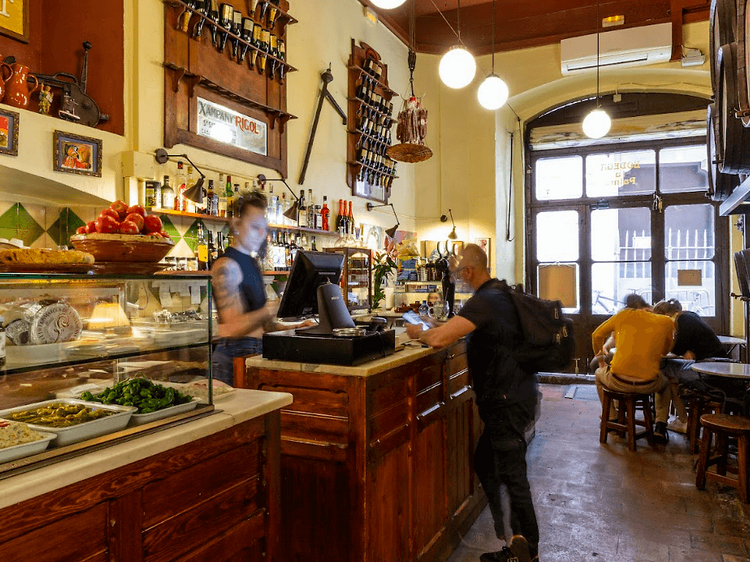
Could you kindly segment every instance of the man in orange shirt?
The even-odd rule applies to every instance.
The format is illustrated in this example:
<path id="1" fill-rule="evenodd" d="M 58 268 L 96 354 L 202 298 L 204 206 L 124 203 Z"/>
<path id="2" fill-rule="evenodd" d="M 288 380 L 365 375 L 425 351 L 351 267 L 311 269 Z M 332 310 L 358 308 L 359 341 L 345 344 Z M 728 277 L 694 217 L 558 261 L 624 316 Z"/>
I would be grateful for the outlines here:
<path id="1" fill-rule="evenodd" d="M 667 443 L 667 423 L 671 393 L 668 379 L 660 372 L 660 359 L 671 350 L 673 343 L 674 322 L 668 317 L 655 314 L 648 309 L 624 309 L 597 327 L 592 336 L 593 349 L 597 355 L 599 367 L 596 372 L 596 382 L 600 400 L 603 396 L 602 385 L 616 392 L 633 393 L 655 393 L 656 421 L 654 432 L 654 440 L 658 443 Z M 603 347 L 606 338 L 613 332 L 616 344 L 616 352 L 610 366 L 605 363 Z M 616 416 L 613 408 L 609 414 L 611 418 Z"/>

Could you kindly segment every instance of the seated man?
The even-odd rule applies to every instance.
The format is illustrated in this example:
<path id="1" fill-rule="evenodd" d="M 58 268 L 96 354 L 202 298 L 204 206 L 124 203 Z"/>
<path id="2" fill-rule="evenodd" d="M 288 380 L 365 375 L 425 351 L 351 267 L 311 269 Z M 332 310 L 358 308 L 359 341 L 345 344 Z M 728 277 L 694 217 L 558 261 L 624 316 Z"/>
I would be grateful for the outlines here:
<path id="1" fill-rule="evenodd" d="M 667 421 L 671 394 L 668 380 L 660 371 L 660 363 L 662 356 L 668 353 L 672 347 L 674 324 L 670 318 L 655 314 L 648 309 L 632 309 L 626 308 L 600 325 L 592 334 L 593 349 L 598 356 L 599 368 L 596 372 L 596 383 L 600 398 L 603 398 L 602 386 L 617 392 L 645 394 L 655 393 L 656 421 L 654 432 L 654 442 L 667 443 Z M 611 364 L 607 365 L 602 356 L 605 352 L 602 348 L 607 336 L 614 331 L 617 350 Z M 610 418 L 616 417 L 616 413 L 613 406 L 609 414 Z"/>
<path id="2" fill-rule="evenodd" d="M 625 307 L 632 309 L 648 309 L 649 305 L 641 296 L 631 292 L 625 299 Z M 616 343 L 613 332 L 606 340 L 602 347 L 604 361 L 609 365 L 610 364 L 614 354 L 613 350 L 616 346 Z M 592 359 L 590 365 L 590 369 L 593 374 L 599 367 L 599 354 Z"/>

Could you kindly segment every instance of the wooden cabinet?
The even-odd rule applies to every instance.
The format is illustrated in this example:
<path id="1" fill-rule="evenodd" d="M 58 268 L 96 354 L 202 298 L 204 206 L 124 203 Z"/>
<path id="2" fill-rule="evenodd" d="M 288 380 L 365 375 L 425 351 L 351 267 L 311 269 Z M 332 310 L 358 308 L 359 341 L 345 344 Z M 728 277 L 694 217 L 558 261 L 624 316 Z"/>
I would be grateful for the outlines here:
<path id="1" fill-rule="evenodd" d="M 342 290 L 347 302 L 348 311 L 363 310 L 371 310 L 372 306 L 372 250 L 364 248 L 332 247 L 325 250 L 331 253 L 343 253 L 345 257 L 340 283 Z"/>
<path id="2" fill-rule="evenodd" d="M 4 562 L 58 562 L 63 560 L 115 562 L 209 561 L 213 562 L 286 560 L 277 557 L 279 510 L 279 414 L 277 410 L 218 433 L 1 510 L 0 515 L 4 523 L 0 530 L 0 559 Z"/>
<path id="3" fill-rule="evenodd" d="M 327 374 L 323 364 L 312 372 L 290 368 L 264 368 L 262 359 L 250 360 L 248 387 L 293 393 L 295 402 L 281 412 L 282 523 L 280 553 L 282 561 L 393 562 L 445 560 L 487 503 L 472 469 L 472 454 L 481 429 L 469 381 L 464 342 L 439 351 L 399 352 L 417 354 L 415 359 L 371 375 L 333 374 L 356 369 L 331 367 Z"/>

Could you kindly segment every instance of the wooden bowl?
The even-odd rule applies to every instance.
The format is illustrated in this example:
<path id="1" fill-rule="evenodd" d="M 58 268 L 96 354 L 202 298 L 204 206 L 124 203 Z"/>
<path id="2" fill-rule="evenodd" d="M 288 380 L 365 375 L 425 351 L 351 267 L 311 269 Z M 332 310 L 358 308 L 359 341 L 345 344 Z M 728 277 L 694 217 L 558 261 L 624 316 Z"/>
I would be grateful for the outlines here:
<path id="1" fill-rule="evenodd" d="M 71 238 L 71 243 L 75 249 L 87 252 L 94 256 L 96 262 L 158 262 L 170 252 L 174 246 L 174 242 L 166 239 L 160 239 L 150 236 L 128 236 L 121 239 L 114 239 L 92 238 L 98 235 L 76 235 Z"/>

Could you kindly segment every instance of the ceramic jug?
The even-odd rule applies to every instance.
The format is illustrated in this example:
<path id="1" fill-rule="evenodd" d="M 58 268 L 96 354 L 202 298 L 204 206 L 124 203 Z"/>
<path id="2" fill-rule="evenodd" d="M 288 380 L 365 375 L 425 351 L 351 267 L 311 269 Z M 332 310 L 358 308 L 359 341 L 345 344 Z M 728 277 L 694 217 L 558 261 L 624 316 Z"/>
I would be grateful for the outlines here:
<path id="1" fill-rule="evenodd" d="M 0 63 L 0 102 L 2 102 L 4 97 L 5 89 L 5 83 L 9 80 L 13 73 L 13 72 L 9 64 L 4 63 Z M 0 56 L 0 60 L 2 60 L 2 56 Z M 7 76 L 5 75 L 7 70 Z"/>
<path id="2" fill-rule="evenodd" d="M 35 76 L 29 76 L 29 68 L 19 63 L 12 64 L 12 75 L 6 83 L 6 90 L 3 102 L 14 107 L 25 109 L 29 106 L 30 96 L 39 88 L 39 84 Z M 27 79 L 33 80 L 34 84 L 34 88 L 30 91 L 28 87 Z"/>

